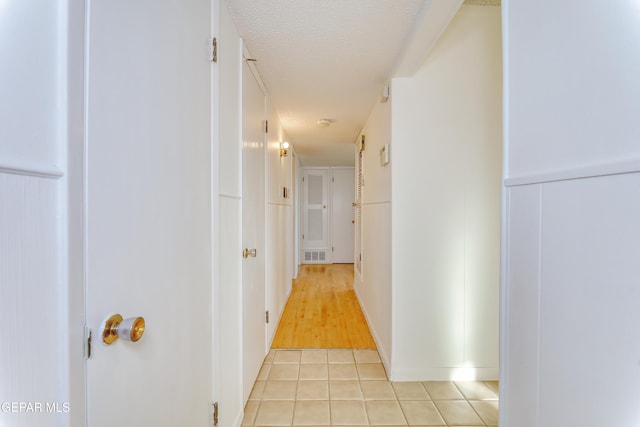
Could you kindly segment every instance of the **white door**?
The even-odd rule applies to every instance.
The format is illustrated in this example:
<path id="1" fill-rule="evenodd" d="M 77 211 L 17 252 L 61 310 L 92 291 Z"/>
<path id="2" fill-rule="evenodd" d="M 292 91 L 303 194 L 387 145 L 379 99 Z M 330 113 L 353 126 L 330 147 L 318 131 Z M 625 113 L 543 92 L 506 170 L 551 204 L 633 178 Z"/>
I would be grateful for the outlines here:
<path id="1" fill-rule="evenodd" d="M 356 150 L 356 160 L 355 187 L 354 191 L 355 195 L 355 211 L 354 215 L 355 219 L 354 240 L 354 272 L 359 275 L 361 280 L 363 275 L 362 266 L 362 252 L 363 242 L 362 207 L 363 195 L 364 173 L 364 152 L 360 150 Z M 362 140 L 364 143 L 364 135 L 361 135 Z"/>
<path id="2" fill-rule="evenodd" d="M 243 399 L 247 400 L 260 368 L 266 354 L 265 289 L 265 167 L 265 135 L 263 125 L 265 118 L 265 97 L 246 61 L 243 66 L 242 125 L 243 152 L 242 169 L 242 242 L 245 249 L 242 274 L 243 302 Z"/>
<path id="3" fill-rule="evenodd" d="M 355 225 L 354 208 L 353 204 L 355 200 L 354 168 L 334 168 L 332 171 L 332 185 L 331 210 L 332 246 L 333 250 L 332 259 L 333 263 L 354 263 L 354 231 Z"/>
<path id="4" fill-rule="evenodd" d="M 88 0 L 88 14 L 86 168 L 86 317 L 93 334 L 92 356 L 87 362 L 87 420 L 90 427 L 113 426 L 210 426 L 212 390 L 211 347 L 211 191 L 210 64 L 202 42 L 210 35 L 211 12 L 208 0 L 181 2 L 170 0 Z M 104 320 L 115 312 L 126 318 L 142 316 L 146 323 L 144 334 L 138 342 L 129 342 L 121 338 L 110 345 L 103 344 L 101 334 Z"/>
<path id="5" fill-rule="evenodd" d="M 305 169 L 303 175 L 303 200 L 302 263 L 331 263 L 331 249 L 329 243 L 328 174 L 328 169 Z"/>

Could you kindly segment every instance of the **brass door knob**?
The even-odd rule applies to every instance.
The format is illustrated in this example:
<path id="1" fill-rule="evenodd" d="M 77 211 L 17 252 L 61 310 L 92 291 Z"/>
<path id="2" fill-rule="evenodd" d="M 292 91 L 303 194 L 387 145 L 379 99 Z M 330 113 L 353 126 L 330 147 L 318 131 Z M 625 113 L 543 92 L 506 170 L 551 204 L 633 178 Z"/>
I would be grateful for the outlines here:
<path id="1" fill-rule="evenodd" d="M 114 314 L 106 321 L 103 330 L 103 342 L 108 345 L 109 345 L 121 338 L 127 341 L 136 342 L 143 336 L 145 328 L 145 322 L 143 317 L 134 317 L 125 319 L 119 314 Z"/>

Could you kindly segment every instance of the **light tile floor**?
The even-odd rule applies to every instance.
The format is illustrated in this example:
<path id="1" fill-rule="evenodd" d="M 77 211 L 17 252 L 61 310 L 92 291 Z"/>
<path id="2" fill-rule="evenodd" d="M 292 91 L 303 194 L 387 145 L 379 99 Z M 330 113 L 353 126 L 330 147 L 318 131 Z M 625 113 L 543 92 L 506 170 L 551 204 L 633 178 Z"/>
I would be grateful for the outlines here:
<path id="1" fill-rule="evenodd" d="M 387 380 L 386 373 L 376 350 L 271 350 L 265 360 L 246 406 L 242 426 L 458 426 L 498 426 L 498 382 L 391 382 Z"/>

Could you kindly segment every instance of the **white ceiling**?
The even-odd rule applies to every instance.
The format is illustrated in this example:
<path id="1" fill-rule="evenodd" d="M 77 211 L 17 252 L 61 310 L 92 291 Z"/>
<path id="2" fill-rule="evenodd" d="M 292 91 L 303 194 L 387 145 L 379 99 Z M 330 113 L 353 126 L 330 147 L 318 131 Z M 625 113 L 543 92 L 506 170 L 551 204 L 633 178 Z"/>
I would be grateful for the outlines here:
<path id="1" fill-rule="evenodd" d="M 389 80 L 396 65 L 402 56 L 418 22 L 434 0 L 225 0 L 232 17 L 256 65 L 290 141 L 305 166 L 336 166 L 354 164 L 353 144 L 376 102 L 380 99 L 382 89 Z M 316 122 L 322 118 L 333 119 L 332 125 L 324 128 L 317 127 Z"/>
<path id="2" fill-rule="evenodd" d="M 224 0 L 251 57 L 256 60 L 255 64 L 292 145 L 304 166 L 333 166 L 354 165 L 353 145 L 375 103 L 379 102 L 383 88 L 392 77 L 410 76 L 418 69 L 464 0 Z M 500 6 L 500 0 L 465 0 L 464 4 Z M 316 121 L 324 118 L 333 120 L 331 127 L 316 127 Z"/>

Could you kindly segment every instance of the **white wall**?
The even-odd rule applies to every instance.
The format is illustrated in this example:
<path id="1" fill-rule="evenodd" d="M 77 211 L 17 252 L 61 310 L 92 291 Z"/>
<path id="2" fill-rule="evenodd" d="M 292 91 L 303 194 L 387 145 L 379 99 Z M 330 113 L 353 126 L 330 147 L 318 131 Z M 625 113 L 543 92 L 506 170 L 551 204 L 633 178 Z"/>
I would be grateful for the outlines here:
<path id="1" fill-rule="evenodd" d="M 0 320 L 4 326 L 0 338 L 0 402 L 69 402 L 74 412 L 49 413 L 45 412 L 15 413 L 0 410 L 0 424 L 15 426 L 59 426 L 85 422 L 83 352 L 80 343 L 83 335 L 82 230 L 82 171 L 84 4 L 76 1 L 43 3 L 31 1 L 8 0 L 0 3 L 0 55 L 3 65 L 0 93 L 3 100 L 0 104 L 0 261 Z M 42 56 L 29 55 L 29 49 L 35 42 L 43 49 Z"/>
<path id="2" fill-rule="evenodd" d="M 393 313 L 391 378 L 398 380 L 441 380 L 453 378 L 496 379 L 498 372 L 498 319 L 501 143 L 501 91 L 500 8 L 485 6 L 462 6 L 421 68 L 410 78 L 397 78 L 392 81 L 392 226 L 392 295 Z"/>
<path id="3" fill-rule="evenodd" d="M 217 250 L 219 263 L 220 341 L 219 345 L 221 350 L 219 395 L 220 406 L 225 408 L 221 413 L 220 425 L 239 425 L 243 416 L 242 379 L 242 325 L 242 287 L 241 238 L 242 147 L 241 142 L 241 96 L 242 42 L 223 2 L 221 1 L 219 49 L 219 81 L 220 85 L 219 114 L 219 213 Z M 286 200 L 282 195 L 281 187 L 286 186 L 292 191 L 292 155 L 282 159 L 279 154 L 279 142 L 286 140 L 276 111 L 267 100 L 267 119 L 269 123 L 268 141 L 265 162 L 266 202 L 265 307 L 270 313 L 270 322 L 267 326 L 267 346 L 271 343 L 291 288 L 294 257 L 293 250 L 293 208 L 294 192 Z"/>
<path id="4" fill-rule="evenodd" d="M 543 1 L 538 8 L 521 1 L 512 1 L 505 8 L 505 31 L 509 36 L 505 43 L 508 59 L 509 142 L 508 146 L 507 177 L 511 179 L 569 170 L 574 171 L 591 166 L 601 168 L 612 163 L 640 158 L 640 146 L 637 136 L 640 132 L 640 120 L 629 112 L 640 110 L 640 85 L 636 84 L 640 63 L 637 42 L 640 32 L 638 24 L 640 9 L 639 1 L 617 1 L 585 5 L 576 1 L 563 2 L 562 6 L 551 12 L 552 1 Z M 540 125 L 532 126 L 534 117 Z M 619 166 L 612 166 L 612 170 L 620 170 Z"/>
<path id="5" fill-rule="evenodd" d="M 213 344 L 217 346 L 219 352 L 217 396 L 220 407 L 220 425 L 239 426 L 243 417 L 242 374 L 242 292 L 241 223 L 241 163 L 242 159 L 241 142 L 241 84 L 242 44 L 239 36 L 223 2 L 220 3 L 220 8 L 218 47 L 219 109 L 219 127 L 218 131 L 219 145 L 214 166 L 218 172 L 217 224 L 213 234 L 218 236 L 214 241 L 217 265 L 217 303 L 218 313 L 216 320 L 218 327 L 218 342 Z"/>
<path id="6" fill-rule="evenodd" d="M 270 321 L 267 327 L 267 344 L 270 346 L 276 331 L 279 321 L 292 287 L 294 255 L 293 240 L 294 225 L 293 158 L 293 149 L 289 148 L 289 154 L 285 157 L 280 157 L 280 142 L 288 140 L 282 128 L 276 111 L 269 101 L 267 107 L 269 125 L 267 155 L 267 223 L 266 300 L 266 308 L 270 314 Z M 284 197 L 282 187 L 288 187 L 288 198 Z"/>
<path id="7" fill-rule="evenodd" d="M 505 60 L 505 176 L 502 308 L 501 403 L 501 426 L 637 426 L 640 421 L 640 342 L 638 338 L 640 289 L 637 285 L 640 244 L 640 155 L 638 111 L 640 87 L 636 77 L 640 72 L 640 47 L 637 43 L 640 17 L 640 4 L 632 2 L 585 3 L 571 0 L 559 7 L 557 2 L 546 0 L 535 3 L 513 0 L 504 6 Z"/>
<path id="8" fill-rule="evenodd" d="M 395 162 L 393 148 L 391 152 L 391 162 L 384 167 L 380 164 L 379 151 L 384 145 L 391 142 L 391 100 L 385 103 L 377 102 L 362 132 L 365 136 L 364 166 L 365 184 L 363 188 L 363 198 L 361 215 L 363 224 L 362 267 L 362 277 L 356 272 L 354 276 L 356 293 L 377 345 L 381 357 L 389 371 L 391 359 L 391 330 L 392 324 L 391 305 L 391 172 Z"/>
<path id="9" fill-rule="evenodd" d="M 294 220 L 293 239 L 294 261 L 291 267 L 292 269 L 292 277 L 297 279 L 298 271 L 298 267 L 300 263 L 300 203 L 298 202 L 300 199 L 300 187 L 301 189 L 300 174 L 301 168 L 299 160 L 294 148 L 291 155 L 292 157 L 292 176 L 291 180 L 292 184 L 292 196 L 294 199 L 293 204 L 294 208 Z"/>

